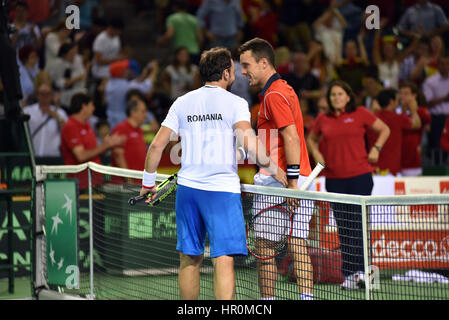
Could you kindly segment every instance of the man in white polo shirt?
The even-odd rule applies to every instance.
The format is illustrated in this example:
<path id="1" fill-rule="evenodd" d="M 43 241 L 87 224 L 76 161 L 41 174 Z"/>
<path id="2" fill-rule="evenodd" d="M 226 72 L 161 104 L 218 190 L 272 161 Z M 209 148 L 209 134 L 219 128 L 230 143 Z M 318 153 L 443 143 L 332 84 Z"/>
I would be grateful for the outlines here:
<path id="1" fill-rule="evenodd" d="M 170 140 L 171 136 L 180 136 L 182 149 L 181 168 L 178 174 L 178 187 L 176 197 L 177 249 L 180 253 L 179 287 L 181 299 L 197 299 L 199 294 L 199 269 L 203 260 L 205 237 L 208 232 L 211 248 L 210 254 L 214 267 L 214 290 L 216 299 L 233 299 L 235 294 L 234 255 L 247 255 L 245 229 L 240 194 L 240 182 L 237 173 L 236 146 L 238 141 L 248 153 L 259 165 L 264 167 L 283 185 L 287 184 L 285 172 L 277 167 L 266 155 L 266 150 L 251 128 L 248 104 L 245 100 L 227 91 L 234 80 L 234 65 L 229 51 L 224 48 L 214 48 L 203 53 L 199 65 L 200 73 L 205 85 L 178 98 L 171 107 L 148 151 L 145 166 L 141 194 L 155 193 L 154 187 L 157 167 L 163 151 Z"/>
<path id="2" fill-rule="evenodd" d="M 41 84 L 37 89 L 37 103 L 24 108 L 24 113 L 30 115 L 29 126 L 36 157 L 60 157 L 61 155 L 60 147 L 61 143 L 61 130 L 68 118 L 64 110 L 60 108 L 56 108 L 52 103 L 53 92 L 51 86 L 48 84 Z"/>

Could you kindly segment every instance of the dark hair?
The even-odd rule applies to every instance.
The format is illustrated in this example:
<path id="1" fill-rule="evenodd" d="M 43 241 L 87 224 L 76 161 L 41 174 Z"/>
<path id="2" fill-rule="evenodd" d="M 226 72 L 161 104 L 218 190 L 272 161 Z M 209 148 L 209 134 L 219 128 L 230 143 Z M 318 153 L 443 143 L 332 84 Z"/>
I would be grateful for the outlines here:
<path id="1" fill-rule="evenodd" d="M 33 46 L 29 45 L 26 45 L 19 49 L 18 55 L 20 60 L 23 64 L 25 64 L 32 52 L 38 53 L 37 52 L 37 51 Z"/>
<path id="2" fill-rule="evenodd" d="M 110 129 L 110 123 L 106 120 L 108 119 L 100 119 L 96 122 L 95 127 L 95 128 L 97 131 L 101 128 L 100 127 L 104 126 L 108 126 Z"/>
<path id="3" fill-rule="evenodd" d="M 138 101 L 134 100 L 129 100 L 127 103 L 125 111 L 126 112 L 126 116 L 129 117 L 131 115 L 131 111 L 136 110 L 137 110 L 139 103 L 138 105 Z"/>
<path id="4" fill-rule="evenodd" d="M 275 55 L 274 50 L 270 43 L 263 39 L 259 38 L 255 38 L 248 41 L 239 47 L 239 55 L 247 51 L 251 51 L 253 57 L 255 58 L 256 62 L 265 57 L 271 65 L 271 66 L 275 67 Z"/>
<path id="5" fill-rule="evenodd" d="M 84 93 L 78 93 L 74 95 L 73 95 L 71 99 L 70 108 L 71 113 L 74 114 L 79 113 L 82 109 L 83 105 L 87 105 L 88 104 L 93 100 L 90 96 Z"/>
<path id="6" fill-rule="evenodd" d="M 265 0 L 266 4 L 269 6 L 271 11 L 275 11 L 276 9 L 276 5 L 274 0 Z"/>
<path id="7" fill-rule="evenodd" d="M 146 98 L 144 94 L 138 89 L 131 89 L 127 91 L 126 96 L 125 98 L 126 102 L 130 101 L 131 97 L 134 96 L 138 96 L 140 100 L 144 101 L 146 104 Z"/>
<path id="8" fill-rule="evenodd" d="M 399 89 L 406 88 L 410 88 L 411 92 L 418 95 L 419 93 L 418 88 L 416 84 L 412 82 L 404 82 L 399 85 Z"/>
<path id="9" fill-rule="evenodd" d="M 105 18 L 96 16 L 92 18 L 92 24 L 98 26 L 103 27 L 107 27 L 107 22 Z"/>
<path id="10" fill-rule="evenodd" d="M 124 28 L 124 24 L 123 20 L 119 17 L 112 17 L 108 22 L 108 26 L 115 29 L 123 30 Z"/>
<path id="11" fill-rule="evenodd" d="M 174 10 L 187 11 L 189 7 L 187 0 L 175 0 L 173 4 L 173 7 L 176 9 Z"/>
<path id="12" fill-rule="evenodd" d="M 17 1 L 16 5 L 15 6 L 16 8 L 20 6 L 21 7 L 23 7 L 27 9 L 28 10 L 29 8 L 28 3 L 24 1 Z"/>
<path id="13" fill-rule="evenodd" d="M 329 87 L 327 93 L 327 100 L 329 107 L 329 112 L 335 112 L 335 109 L 332 104 L 330 98 L 332 88 L 335 86 L 341 87 L 347 94 L 350 98 L 350 100 L 346 105 L 344 110 L 348 113 L 354 112 L 356 109 L 355 100 L 355 95 L 352 89 L 349 84 L 344 81 L 340 80 L 333 80 L 329 85 Z"/>
<path id="14" fill-rule="evenodd" d="M 76 44 L 72 43 L 63 43 L 59 49 L 58 53 L 58 57 L 63 58 L 70 50 L 76 46 Z"/>
<path id="15" fill-rule="evenodd" d="M 177 60 L 177 55 L 182 51 L 184 50 L 188 52 L 187 48 L 184 46 L 180 46 L 175 49 L 173 58 L 172 65 L 176 68 L 174 69 L 178 69 L 180 65 L 178 59 Z M 191 66 L 190 55 L 189 57 L 188 63 L 186 67 L 186 68 L 188 72 L 191 72 Z"/>
<path id="16" fill-rule="evenodd" d="M 405 82 L 399 85 L 399 89 L 406 88 L 410 88 L 412 94 L 416 94 L 416 97 L 418 105 L 424 105 L 426 104 L 426 100 L 424 95 L 421 90 L 419 90 L 418 86 L 413 82 Z"/>
<path id="17" fill-rule="evenodd" d="M 228 49 L 221 47 L 215 47 L 202 53 L 199 65 L 199 70 L 201 77 L 204 82 L 217 81 L 221 80 L 223 75 L 223 71 L 232 67 L 232 59 L 230 51 Z"/>
<path id="18" fill-rule="evenodd" d="M 397 91 L 394 89 L 384 89 L 378 94 L 376 99 L 378 102 L 381 108 L 384 109 L 388 106 L 391 100 L 395 100 L 397 95 Z"/>
<path id="19" fill-rule="evenodd" d="M 364 73 L 364 78 L 372 78 L 376 80 L 377 81 L 379 81 L 378 74 L 378 70 L 377 66 L 371 66 L 367 67 L 365 72 Z"/>

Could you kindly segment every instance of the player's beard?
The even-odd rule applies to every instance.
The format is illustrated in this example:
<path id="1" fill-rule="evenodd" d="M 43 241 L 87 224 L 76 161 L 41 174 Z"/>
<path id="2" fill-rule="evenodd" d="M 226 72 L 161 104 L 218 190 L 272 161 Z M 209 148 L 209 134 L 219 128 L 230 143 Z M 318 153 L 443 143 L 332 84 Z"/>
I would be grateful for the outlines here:
<path id="1" fill-rule="evenodd" d="M 234 83 L 235 79 L 231 81 L 230 80 L 226 88 L 227 91 L 231 91 L 232 84 Z"/>

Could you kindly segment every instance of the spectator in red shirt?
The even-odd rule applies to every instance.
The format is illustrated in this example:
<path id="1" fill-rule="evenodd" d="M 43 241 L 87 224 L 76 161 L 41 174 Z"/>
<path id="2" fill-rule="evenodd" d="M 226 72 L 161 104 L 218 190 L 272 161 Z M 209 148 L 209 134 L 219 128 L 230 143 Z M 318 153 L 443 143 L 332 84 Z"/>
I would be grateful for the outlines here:
<path id="1" fill-rule="evenodd" d="M 336 80 L 330 84 L 327 94 L 327 98 L 330 110 L 327 114 L 319 114 L 307 140 L 308 144 L 315 161 L 325 163 L 326 167 L 324 171 L 326 178 L 325 187 L 328 192 L 361 195 L 371 195 L 373 186 L 372 169 L 371 163 L 377 162 L 380 150 L 388 138 L 390 131 L 386 124 L 363 106 L 355 107 L 355 96 L 350 86 L 342 80 Z M 341 271 L 346 278 L 341 286 L 346 289 L 357 289 L 358 273 L 364 271 L 361 207 L 356 205 L 333 204 L 333 210 L 337 225 L 343 263 Z M 365 143 L 365 134 L 369 127 L 380 134 L 371 150 L 367 153 Z M 319 144 L 324 139 L 324 152 L 320 151 Z"/>
<path id="2" fill-rule="evenodd" d="M 125 142 L 112 150 L 112 157 L 111 162 L 112 166 L 115 166 L 123 168 L 143 171 L 147 151 L 147 147 L 144 138 L 143 131 L 140 126 L 145 122 L 147 115 L 147 109 L 145 104 L 142 100 L 132 99 L 127 103 L 126 110 L 127 119 L 118 124 L 112 131 L 112 134 L 122 135 L 127 137 Z M 141 181 L 135 183 L 141 184 Z"/>
<path id="3" fill-rule="evenodd" d="M 429 111 L 426 107 L 418 106 L 418 91 L 417 86 L 413 83 L 405 83 L 400 85 L 399 90 L 399 94 L 402 111 L 404 113 L 410 115 L 410 109 L 414 109 L 417 105 L 417 112 L 421 121 L 421 129 L 411 129 L 403 131 L 402 148 L 401 163 L 402 169 L 401 174 L 404 176 L 418 176 L 422 175 L 422 170 L 421 145 L 423 133 L 426 127 L 430 125 L 431 121 L 431 116 Z"/>
<path id="4" fill-rule="evenodd" d="M 257 6 L 250 7 L 249 12 L 249 25 L 251 33 L 255 36 L 264 39 L 270 43 L 275 48 L 277 44 L 278 32 L 278 17 L 275 6 L 272 0 L 261 0 Z"/>
<path id="5" fill-rule="evenodd" d="M 95 107 L 91 98 L 87 94 L 79 93 L 72 97 L 70 106 L 72 114 L 64 126 L 61 133 L 61 151 L 65 165 L 77 165 L 88 161 L 92 161 L 101 164 L 100 155 L 109 149 L 122 144 L 126 138 L 125 136 L 113 135 L 105 137 L 102 145 L 97 145 L 97 141 L 95 132 L 89 124 L 88 120 L 93 114 Z M 80 189 L 84 189 L 88 187 L 88 180 L 87 171 L 73 175 L 79 179 L 79 185 Z M 101 175 L 93 175 L 93 184 L 96 185 L 102 182 Z"/>
<path id="6" fill-rule="evenodd" d="M 396 109 L 398 108 L 399 102 L 397 91 L 394 89 L 384 89 L 379 94 L 376 99 L 381 109 L 376 115 L 383 121 L 385 122 L 390 129 L 391 134 L 380 152 L 378 162 L 374 164 L 376 173 L 382 175 L 391 175 L 395 176 L 401 173 L 401 153 L 403 142 L 403 134 L 404 130 L 417 129 L 421 128 L 421 121 L 417 112 L 418 107 L 417 104 L 409 104 L 410 117 L 406 114 L 397 114 Z M 375 142 L 377 138 L 377 133 L 370 131 L 368 133 L 368 145 L 372 146 Z"/>
<path id="7" fill-rule="evenodd" d="M 29 20 L 34 23 L 42 24 L 43 23 L 48 19 L 50 18 L 52 9 L 52 5 L 50 0 L 26 0 L 24 1 L 28 4 L 29 12 Z"/>

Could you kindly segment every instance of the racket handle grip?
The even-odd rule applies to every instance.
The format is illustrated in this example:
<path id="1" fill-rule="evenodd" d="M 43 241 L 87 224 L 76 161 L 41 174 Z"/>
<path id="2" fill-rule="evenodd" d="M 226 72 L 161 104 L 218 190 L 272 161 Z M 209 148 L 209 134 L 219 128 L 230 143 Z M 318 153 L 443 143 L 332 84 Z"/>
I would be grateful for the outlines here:
<path id="1" fill-rule="evenodd" d="M 139 202 L 141 202 L 147 199 L 148 194 L 144 194 L 146 195 L 140 195 L 133 197 L 128 200 L 129 205 L 133 206 Z"/>
<path id="2" fill-rule="evenodd" d="M 315 167 L 311 173 L 306 179 L 302 185 L 300 186 L 299 190 L 303 191 L 307 190 L 314 180 L 325 167 L 324 163 L 318 162 Z"/>

